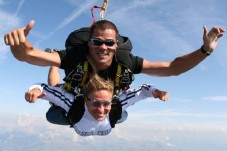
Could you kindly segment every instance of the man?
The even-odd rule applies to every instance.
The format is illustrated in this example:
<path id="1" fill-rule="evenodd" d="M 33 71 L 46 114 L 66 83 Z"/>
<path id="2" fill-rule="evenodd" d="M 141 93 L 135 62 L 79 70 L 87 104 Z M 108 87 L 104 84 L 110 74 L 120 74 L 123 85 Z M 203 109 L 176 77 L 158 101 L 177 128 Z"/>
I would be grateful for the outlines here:
<path id="1" fill-rule="evenodd" d="M 86 59 L 91 64 L 92 68 L 91 72 L 97 72 L 100 76 L 113 79 L 116 75 L 111 72 L 115 71 L 118 62 L 122 62 L 126 66 L 135 74 L 144 73 L 149 75 L 158 76 L 175 76 L 185 72 L 189 70 L 197 65 L 213 52 L 216 47 L 219 38 L 223 36 L 224 31 L 222 28 L 214 27 L 208 32 L 207 28 L 204 27 L 203 44 L 201 48 L 193 52 L 183 56 L 177 58 L 170 62 L 153 62 L 149 61 L 137 56 L 133 56 L 131 53 L 124 51 L 117 51 L 118 43 L 117 36 L 118 38 L 118 31 L 116 27 L 112 22 L 104 20 L 99 21 L 93 24 L 90 31 L 90 40 L 87 47 L 81 46 L 80 48 L 76 47 L 71 47 L 61 51 L 50 53 L 34 48 L 30 42 L 26 38 L 30 31 L 34 27 L 34 22 L 32 19 L 27 26 L 13 31 L 5 35 L 5 41 L 6 45 L 10 45 L 12 53 L 16 59 L 32 64 L 43 66 L 56 66 L 61 68 L 65 70 L 66 77 L 71 77 L 76 74 L 71 74 L 75 67 L 77 65 Z M 120 56 L 123 58 L 117 57 L 113 56 Z"/>
<path id="2" fill-rule="evenodd" d="M 174 60 L 170 62 L 153 62 L 143 59 L 142 60 L 142 65 L 141 72 L 147 74 L 155 76 L 167 76 L 178 75 L 187 71 L 199 64 L 202 61 L 210 54 L 211 54 L 216 47 L 219 38 L 223 36 L 224 31 L 222 28 L 216 27 L 213 28 L 208 32 L 207 28 L 204 27 L 203 46 L 199 49 L 189 54 L 179 57 Z M 20 61 L 24 61 L 30 64 L 33 64 L 41 66 L 55 66 L 59 67 L 62 61 L 58 53 L 54 52 L 52 53 L 48 53 L 38 49 L 34 48 L 30 42 L 26 38 L 30 31 L 33 27 L 35 22 L 32 19 L 27 26 L 13 31 L 8 33 L 4 36 L 5 44 L 10 46 L 12 52 L 15 58 Z M 95 28 L 92 34 L 91 39 L 98 39 L 102 41 L 100 42 L 105 42 L 107 40 L 113 40 L 114 42 L 113 46 L 108 47 L 103 43 L 99 46 L 98 46 L 91 42 L 89 42 L 89 55 L 97 70 L 101 70 L 105 69 L 110 66 L 115 52 L 117 47 L 117 41 L 116 39 L 118 32 L 110 26 L 106 29 Z M 181 65 L 184 64 L 184 66 Z"/>

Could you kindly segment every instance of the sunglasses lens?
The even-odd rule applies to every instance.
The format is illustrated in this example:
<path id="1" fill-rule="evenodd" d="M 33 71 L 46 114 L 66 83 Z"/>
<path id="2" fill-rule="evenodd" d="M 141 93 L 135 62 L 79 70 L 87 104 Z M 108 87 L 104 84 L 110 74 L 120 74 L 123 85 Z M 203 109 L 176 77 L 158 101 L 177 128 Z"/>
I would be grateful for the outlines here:
<path id="1" fill-rule="evenodd" d="M 111 105 L 111 102 L 104 102 L 103 105 L 105 107 L 107 107 Z"/>
<path id="2" fill-rule="evenodd" d="M 93 102 L 92 105 L 95 107 L 99 107 L 103 105 L 103 107 L 109 107 L 111 104 L 111 102 L 105 101 L 107 102 L 103 102 L 95 101 L 97 102 Z"/>
<path id="3" fill-rule="evenodd" d="M 96 46 L 101 46 L 103 43 L 107 46 L 113 46 L 115 43 L 115 41 L 113 40 L 102 41 L 98 39 L 91 39 L 92 44 Z"/>
<path id="4" fill-rule="evenodd" d="M 91 40 L 93 45 L 100 46 L 101 46 L 103 42 L 97 39 L 93 39 Z"/>
<path id="5" fill-rule="evenodd" d="M 98 107 L 102 106 L 102 104 L 104 108 L 110 107 L 109 106 L 113 103 L 110 101 L 98 101 L 92 100 L 88 97 L 87 96 L 88 101 L 92 104 L 92 106 L 97 108 Z"/>
<path id="6" fill-rule="evenodd" d="M 113 46 L 115 43 L 115 41 L 111 40 L 109 41 L 105 41 L 105 45 L 108 46 Z"/>

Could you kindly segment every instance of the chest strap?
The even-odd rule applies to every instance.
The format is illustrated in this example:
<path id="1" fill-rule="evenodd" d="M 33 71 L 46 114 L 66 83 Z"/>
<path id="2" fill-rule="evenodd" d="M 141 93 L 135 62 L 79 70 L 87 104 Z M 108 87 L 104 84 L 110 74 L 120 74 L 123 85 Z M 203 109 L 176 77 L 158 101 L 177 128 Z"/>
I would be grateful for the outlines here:
<path id="1" fill-rule="evenodd" d="M 120 85 L 120 79 L 122 70 L 121 66 L 122 67 L 119 63 L 117 67 L 117 72 L 115 78 L 115 86 L 117 89 Z"/>
<path id="2" fill-rule="evenodd" d="M 83 88 L 86 82 L 88 75 L 88 71 L 89 65 L 87 59 L 85 62 L 84 60 L 83 68 L 81 64 L 77 65 L 77 66 L 65 79 L 66 82 L 64 83 L 64 87 L 66 91 L 71 92 L 78 94 L 80 94 L 80 88 Z"/>
<path id="3" fill-rule="evenodd" d="M 88 61 L 87 60 L 84 62 L 83 69 L 84 72 L 82 80 L 80 84 L 80 87 L 84 87 L 85 85 L 86 80 L 88 75 Z"/>

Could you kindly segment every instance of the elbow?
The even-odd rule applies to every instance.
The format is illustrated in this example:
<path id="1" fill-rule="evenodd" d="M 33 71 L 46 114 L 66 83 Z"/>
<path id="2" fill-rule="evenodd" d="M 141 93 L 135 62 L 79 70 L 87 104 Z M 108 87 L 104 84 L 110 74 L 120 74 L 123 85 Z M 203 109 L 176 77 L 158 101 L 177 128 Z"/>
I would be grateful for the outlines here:
<path id="1" fill-rule="evenodd" d="M 168 72 L 166 72 L 166 76 L 178 76 L 184 73 L 185 72 L 187 71 L 180 69 L 182 68 L 178 68 L 171 66 L 170 65 Z"/>
<path id="2" fill-rule="evenodd" d="M 170 73 L 170 76 L 178 76 L 182 74 L 182 72 L 178 71 L 174 71 L 174 73 L 173 71 L 171 75 Z"/>

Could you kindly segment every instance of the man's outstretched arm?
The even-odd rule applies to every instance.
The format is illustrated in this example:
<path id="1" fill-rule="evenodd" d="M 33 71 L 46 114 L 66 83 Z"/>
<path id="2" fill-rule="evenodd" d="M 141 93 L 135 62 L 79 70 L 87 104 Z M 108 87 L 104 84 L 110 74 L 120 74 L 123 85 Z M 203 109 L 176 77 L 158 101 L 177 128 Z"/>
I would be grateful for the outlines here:
<path id="1" fill-rule="evenodd" d="M 213 52 L 217 45 L 218 41 L 219 38 L 223 36 L 224 31 L 223 29 L 218 27 L 214 27 L 208 32 L 207 28 L 205 27 L 204 26 L 203 44 L 201 48 L 191 53 L 182 56 L 177 58 L 170 62 L 151 62 L 147 60 L 143 61 L 142 73 L 143 73 L 155 76 L 170 76 L 175 75 L 175 76 L 185 72 L 191 69 L 197 65 L 204 60 L 207 56 Z"/>
<path id="2" fill-rule="evenodd" d="M 12 31 L 8 33 L 4 36 L 5 44 L 10 46 L 13 56 L 20 61 L 23 61 L 28 63 L 31 64 L 42 66 L 59 66 L 61 61 L 59 56 L 58 53 L 54 52 L 55 53 L 49 53 L 35 48 L 26 38 L 33 27 L 35 22 L 33 21 L 35 20 L 31 20 L 27 26 Z"/>

